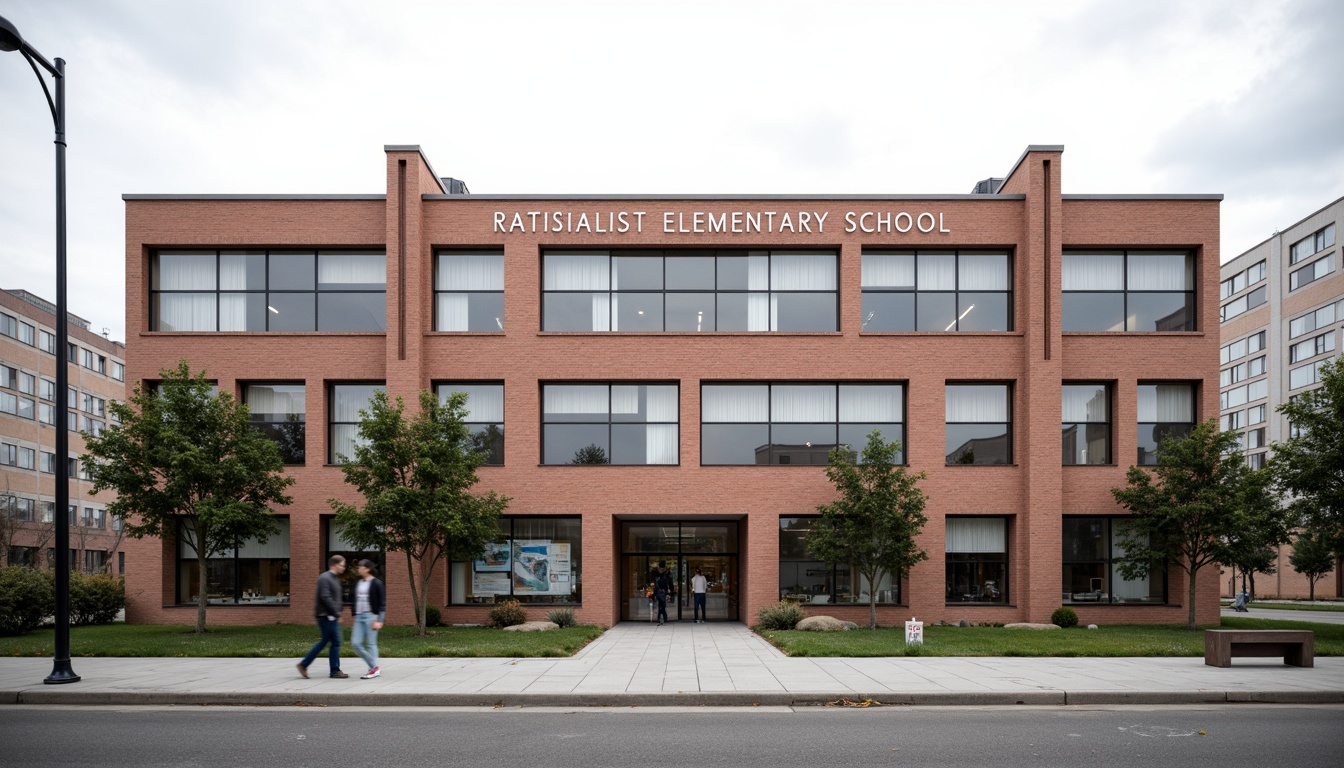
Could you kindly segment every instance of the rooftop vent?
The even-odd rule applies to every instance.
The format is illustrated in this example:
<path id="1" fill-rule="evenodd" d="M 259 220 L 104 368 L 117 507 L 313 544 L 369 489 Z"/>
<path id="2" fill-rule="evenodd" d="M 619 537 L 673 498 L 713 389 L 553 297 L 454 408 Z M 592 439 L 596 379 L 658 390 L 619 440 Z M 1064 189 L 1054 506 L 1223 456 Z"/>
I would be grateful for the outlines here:
<path id="1" fill-rule="evenodd" d="M 461 180 L 448 177 L 441 177 L 440 180 L 448 195 L 469 195 L 470 193 L 465 182 Z"/>
<path id="2" fill-rule="evenodd" d="M 1005 181 L 1005 178 L 994 178 L 993 177 L 977 182 L 972 190 L 972 194 L 997 194 Z"/>

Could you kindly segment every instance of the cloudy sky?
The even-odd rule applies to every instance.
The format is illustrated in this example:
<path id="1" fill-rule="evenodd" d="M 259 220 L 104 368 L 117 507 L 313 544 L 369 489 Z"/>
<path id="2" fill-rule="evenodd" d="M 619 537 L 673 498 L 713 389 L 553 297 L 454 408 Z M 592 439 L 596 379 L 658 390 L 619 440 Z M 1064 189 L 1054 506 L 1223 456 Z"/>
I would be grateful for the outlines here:
<path id="1" fill-rule="evenodd" d="M 382 193 L 385 144 L 420 144 L 439 173 L 464 179 L 476 193 L 965 193 L 977 179 L 1004 175 L 1027 144 L 1064 144 L 1065 193 L 1224 193 L 1222 253 L 1229 259 L 1344 194 L 1344 45 L 1344 4 L 1338 1 L 1124 0 L 1081 2 L 634 2 L 471 2 L 191 0 L 0 0 L 0 10 L 41 53 L 68 61 L 69 310 L 124 339 L 124 193 Z M 0 285 L 54 297 L 53 128 L 35 76 L 17 54 L 0 54 Z"/>

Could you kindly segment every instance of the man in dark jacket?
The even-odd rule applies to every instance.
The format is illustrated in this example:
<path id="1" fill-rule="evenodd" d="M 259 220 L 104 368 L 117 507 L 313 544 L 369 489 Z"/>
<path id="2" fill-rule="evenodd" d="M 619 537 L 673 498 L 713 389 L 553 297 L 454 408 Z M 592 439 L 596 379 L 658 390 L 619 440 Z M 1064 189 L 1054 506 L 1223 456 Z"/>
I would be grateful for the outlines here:
<path id="1" fill-rule="evenodd" d="M 656 571 L 652 576 L 652 581 L 658 608 L 658 626 L 662 625 L 668 620 L 667 609 L 667 600 L 673 591 L 673 581 L 671 573 L 667 569 L 665 561 L 660 561 Z"/>
<path id="2" fill-rule="evenodd" d="M 315 617 L 320 633 L 320 639 L 297 666 L 298 671 L 304 678 L 308 678 L 308 668 L 325 646 L 329 648 L 330 677 L 335 678 L 347 678 L 348 674 L 340 669 L 341 626 L 339 621 L 343 604 L 340 577 L 346 567 L 345 558 L 340 555 L 332 555 L 329 560 L 329 569 L 318 577 L 315 601 Z"/>

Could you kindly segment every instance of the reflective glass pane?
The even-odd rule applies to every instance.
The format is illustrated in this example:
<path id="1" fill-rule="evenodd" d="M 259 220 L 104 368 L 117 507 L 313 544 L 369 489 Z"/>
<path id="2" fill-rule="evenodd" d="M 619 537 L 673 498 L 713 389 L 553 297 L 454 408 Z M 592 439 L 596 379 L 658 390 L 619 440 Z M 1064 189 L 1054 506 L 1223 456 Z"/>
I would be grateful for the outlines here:
<path id="1" fill-rule="evenodd" d="M 504 308 L 504 293 L 467 293 L 468 321 L 467 330 L 473 332 L 500 332 L 504 330 L 503 324 Z"/>
<path id="2" fill-rule="evenodd" d="M 713 256 L 668 256 L 665 260 L 665 286 L 667 290 L 700 290 L 713 291 L 715 287 L 715 260 Z"/>
<path id="3" fill-rule="evenodd" d="M 868 441 L 868 435 L 875 430 L 880 432 L 882 439 L 887 442 L 900 441 L 901 449 L 897 454 L 895 461 L 901 464 L 905 463 L 904 425 L 897 423 L 867 423 L 865 424 L 843 424 L 839 425 L 838 443 L 842 445 L 848 445 L 850 449 L 856 452 L 856 457 L 859 461 L 863 461 L 862 452 Z"/>
<path id="4" fill-rule="evenodd" d="M 669 293 L 664 295 L 665 303 L 665 330 L 671 332 L 712 332 L 716 330 L 715 295 L 711 293 Z"/>
<path id="5" fill-rule="evenodd" d="M 615 309 L 615 319 L 612 330 L 623 332 L 657 332 L 663 330 L 663 293 L 622 293 L 611 298 Z"/>
<path id="6" fill-rule="evenodd" d="M 862 297 L 862 319 L 861 330 L 866 331 L 910 332 L 916 330 L 915 319 L 915 293 L 903 293 L 863 292 Z"/>
<path id="7" fill-rule="evenodd" d="M 315 254 L 311 252 L 271 252 L 269 262 L 269 290 L 304 290 L 311 291 L 315 289 L 316 270 L 315 265 Z"/>
<path id="8" fill-rule="evenodd" d="M 774 424 L 771 428 L 772 464 L 794 464 L 824 466 L 829 463 L 829 452 L 836 447 L 836 426 L 829 424 Z"/>
<path id="9" fill-rule="evenodd" d="M 774 330 L 782 332 L 834 331 L 837 327 L 836 303 L 837 298 L 835 293 L 776 293 L 771 295 L 771 299 L 775 316 L 773 320 Z"/>
<path id="10" fill-rule="evenodd" d="M 959 293 L 958 310 L 958 321 L 956 330 L 965 332 L 970 331 L 1006 331 L 1011 330 L 1009 311 L 1008 293 L 966 293 Z"/>
<path id="11" fill-rule="evenodd" d="M 318 331 L 353 332 L 386 331 L 386 294 L 381 292 L 377 293 L 346 293 L 329 292 L 318 294 Z"/>
<path id="12" fill-rule="evenodd" d="M 544 429 L 544 454 L 543 463 L 550 465 L 579 464 L 611 464 L 611 454 L 608 442 L 608 424 L 545 424 Z"/>
<path id="13" fill-rule="evenodd" d="M 769 290 L 769 257 L 765 255 L 720 255 L 717 259 L 717 289 L 721 291 L 728 290 Z"/>
<path id="14" fill-rule="evenodd" d="M 921 293 L 918 297 L 917 305 L 916 330 L 923 332 L 937 332 L 954 331 L 956 327 L 957 314 L 955 293 Z"/>
<path id="15" fill-rule="evenodd" d="M 550 331 L 581 331 L 588 332 L 608 329 L 610 324 L 608 294 L 570 293 L 547 293 L 543 298 L 544 323 L 543 330 Z"/>
<path id="16" fill-rule="evenodd" d="M 1188 423 L 1138 423 L 1137 428 L 1137 454 L 1135 463 L 1139 465 L 1157 465 L 1157 450 L 1162 440 L 1177 437 L 1183 437 L 1191 431 L 1192 425 Z"/>
<path id="17" fill-rule="evenodd" d="M 1061 297 L 1061 315 L 1062 331 L 1083 332 L 1125 331 L 1124 293 L 1064 293 Z"/>
<path id="18" fill-rule="evenodd" d="M 769 463 L 769 426 L 764 424 L 703 424 L 701 428 L 701 464 L 706 465 L 749 465 Z"/>
<path id="19" fill-rule="evenodd" d="M 267 295 L 268 327 L 269 331 L 315 331 L 315 293 L 271 293 Z"/>
<path id="20" fill-rule="evenodd" d="M 1185 293 L 1130 293 L 1128 297 L 1129 325 L 1128 330 L 1141 332 L 1164 331 L 1187 331 L 1194 330 L 1194 307 L 1193 294 Z"/>
<path id="21" fill-rule="evenodd" d="M 1062 426 L 1063 450 L 1063 465 L 1102 465 L 1111 463 L 1109 453 L 1109 424 L 1071 423 Z"/>
<path id="22" fill-rule="evenodd" d="M 1007 424 L 946 424 L 946 464 L 969 464 L 982 465 L 1011 463 L 1011 435 Z"/>
<path id="23" fill-rule="evenodd" d="M 1079 518 L 1065 517 L 1062 522 L 1063 560 L 1067 562 L 1101 560 L 1108 559 L 1108 519 L 1100 517 Z"/>
<path id="24" fill-rule="evenodd" d="M 486 465 L 504 465 L 504 429 L 502 424 L 466 424 L 470 431 L 470 436 L 469 440 L 471 448 L 474 452 L 483 452 L 487 454 Z"/>
<path id="25" fill-rule="evenodd" d="M 663 258 L 659 256 L 615 256 L 613 259 L 612 290 L 663 290 Z"/>
<path id="26" fill-rule="evenodd" d="M 267 296 L 263 293 L 220 293 L 219 298 L 220 308 L 219 331 L 266 331 L 268 319 Z"/>

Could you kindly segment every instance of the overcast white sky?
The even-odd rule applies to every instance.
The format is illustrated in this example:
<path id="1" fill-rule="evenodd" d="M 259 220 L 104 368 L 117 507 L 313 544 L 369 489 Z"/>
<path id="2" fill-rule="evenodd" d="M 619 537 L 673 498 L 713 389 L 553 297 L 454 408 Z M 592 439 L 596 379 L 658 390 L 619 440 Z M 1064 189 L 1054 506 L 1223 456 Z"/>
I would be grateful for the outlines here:
<path id="1" fill-rule="evenodd" d="M 124 193 L 383 193 L 384 144 L 420 144 L 439 173 L 464 179 L 475 193 L 966 193 L 979 178 L 1004 175 L 1028 144 L 1064 144 L 1064 193 L 1222 193 L 1224 261 L 1344 194 L 1343 1 L 1117 0 L 1106 2 L 577 2 L 281 2 L 254 0 L 0 0 L 0 11 L 43 55 L 68 61 L 69 310 L 124 340 Z M 54 298 L 54 201 L 52 126 L 39 86 L 18 54 L 0 54 L 0 285 Z"/>

